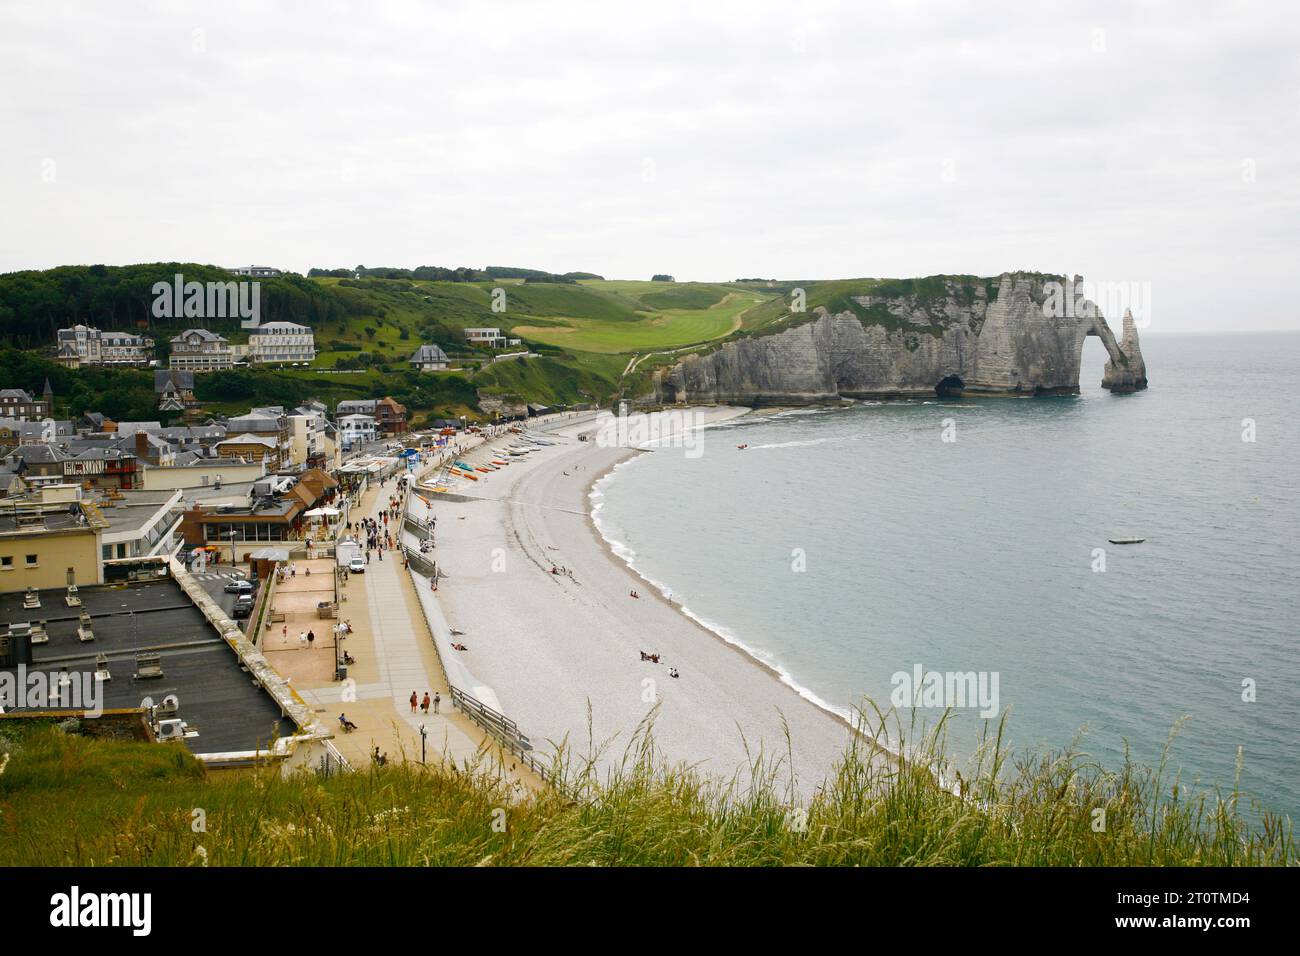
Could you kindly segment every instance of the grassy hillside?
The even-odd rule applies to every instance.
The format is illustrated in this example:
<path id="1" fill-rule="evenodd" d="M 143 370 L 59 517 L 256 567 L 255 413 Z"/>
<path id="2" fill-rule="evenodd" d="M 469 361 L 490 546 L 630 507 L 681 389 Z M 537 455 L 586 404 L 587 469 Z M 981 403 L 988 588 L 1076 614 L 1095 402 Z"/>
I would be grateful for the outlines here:
<path id="1" fill-rule="evenodd" d="M 760 785 L 742 788 L 708 781 L 689 769 L 666 767 L 644 731 L 624 756 L 621 771 L 599 783 L 583 760 L 568 760 L 559 788 L 524 798 L 503 785 L 491 766 L 395 765 L 322 779 L 307 773 L 287 779 L 270 772 L 207 775 L 180 745 L 100 742 L 48 726 L 31 727 L 0 720 L 0 866 L 600 865 L 689 866 L 847 865 L 1036 866 L 1287 865 L 1297 861 L 1289 823 L 1268 816 L 1253 830 L 1238 814 L 1237 797 L 1191 796 L 1157 772 L 1130 766 L 1112 775 L 1073 751 L 1025 758 L 1014 765 L 992 745 L 983 766 L 964 778 L 971 798 L 963 801 L 940 789 L 918 763 L 882 772 L 851 752 L 830 784 L 807 805 L 792 806 L 780 757 L 757 757 L 753 769 Z"/>
<path id="2" fill-rule="evenodd" d="M 941 334 L 946 319 L 937 307 L 949 294 L 970 302 L 981 287 L 990 298 L 996 294 L 996 280 L 971 276 L 934 276 L 916 279 L 748 280 L 732 283 L 686 283 L 592 279 L 554 281 L 514 268 L 495 278 L 467 269 L 468 281 L 388 276 L 398 270 L 376 270 L 377 275 L 290 276 L 262 281 L 263 318 L 301 322 L 314 327 L 319 356 L 308 379 L 294 372 L 265 382 L 277 397 L 256 400 L 294 402 L 313 396 L 332 401 L 396 381 L 414 409 L 431 414 L 474 409 L 473 388 L 522 401 L 604 401 L 621 394 L 642 394 L 652 372 L 691 351 L 708 351 L 732 337 L 771 334 L 814 319 L 816 307 L 855 313 L 863 323 L 895 328 L 901 322 L 884 302 L 866 306 L 856 299 L 867 295 L 935 310 L 931 330 Z M 152 282 L 169 281 L 176 272 L 198 282 L 231 280 L 224 270 L 196 264 L 161 263 L 126 267 L 73 267 L 0 275 L 0 341 L 38 354 L 52 346 L 54 329 L 75 321 L 150 334 L 159 341 L 159 360 L 165 362 L 167 339 L 196 320 L 155 318 L 150 311 Z M 471 346 L 462 333 L 474 326 L 493 326 L 545 353 L 547 361 L 529 359 L 530 368 L 490 366 L 491 351 Z M 433 383 L 441 374 L 425 374 L 423 387 L 403 378 L 410 354 L 422 343 L 436 343 L 464 366 L 463 383 Z M 203 323 L 234 341 L 246 341 L 247 333 L 234 317 Z M 225 411 L 232 389 L 205 382 L 199 393 Z M 790 311 L 795 289 L 805 292 L 805 311 Z M 26 380 L 0 383 L 40 387 Z M 117 400 L 121 407 L 141 404 Z"/>

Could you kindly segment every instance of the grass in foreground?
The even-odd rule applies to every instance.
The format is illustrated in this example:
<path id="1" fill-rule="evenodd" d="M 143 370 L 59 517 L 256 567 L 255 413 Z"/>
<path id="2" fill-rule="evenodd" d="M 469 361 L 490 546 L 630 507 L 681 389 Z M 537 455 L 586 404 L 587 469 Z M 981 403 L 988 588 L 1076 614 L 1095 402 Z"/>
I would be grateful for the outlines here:
<path id="1" fill-rule="evenodd" d="M 1264 813 L 1254 829 L 1238 814 L 1238 796 L 1189 795 L 1162 781 L 1162 772 L 1129 765 L 1109 773 L 1073 750 L 1009 761 L 995 739 L 962 782 L 966 800 L 936 786 L 927 760 L 888 763 L 872 758 L 867 744 L 846 754 L 838 773 L 808 803 L 794 805 L 786 760 L 761 754 L 731 782 L 708 780 L 689 768 L 665 764 L 654 747 L 648 724 L 640 729 L 617 771 L 602 780 L 592 760 L 560 752 L 564 783 L 554 790 L 521 799 L 488 760 L 464 767 L 397 765 L 322 779 L 306 772 L 287 778 L 268 771 L 208 776 L 180 746 L 100 742 L 41 725 L 18 731 L 7 721 L 0 747 L 0 865 L 241 865 L 658 865 L 1033 865 L 1037 866 L 1286 865 L 1297 860 L 1290 822 Z M 1105 829 L 1093 829 L 1102 810 Z"/>

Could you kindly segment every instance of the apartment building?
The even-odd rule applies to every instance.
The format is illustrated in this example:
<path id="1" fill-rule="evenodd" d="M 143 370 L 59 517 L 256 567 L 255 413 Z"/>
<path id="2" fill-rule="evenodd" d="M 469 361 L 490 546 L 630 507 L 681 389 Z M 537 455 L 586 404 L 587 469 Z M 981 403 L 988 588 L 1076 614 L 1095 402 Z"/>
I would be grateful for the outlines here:
<path id="1" fill-rule="evenodd" d="M 407 418 L 407 408 L 390 397 L 375 402 L 374 416 L 380 433 L 386 436 L 404 435 L 408 431 Z"/>
<path id="2" fill-rule="evenodd" d="M 222 336 L 205 329 L 191 328 L 170 339 L 171 349 L 169 367 L 174 370 L 201 372 L 231 369 L 234 363 L 234 353 L 227 339 Z"/>
<path id="3" fill-rule="evenodd" d="M 289 322 L 270 322 L 261 324 L 250 332 L 248 360 L 253 364 L 311 363 L 315 358 L 314 332 L 310 327 Z"/>
<path id="4" fill-rule="evenodd" d="M 95 505 L 82 499 L 81 489 L 73 484 L 45 488 L 0 501 L 0 591 L 21 591 L 27 589 L 61 588 L 73 583 L 83 585 L 103 583 L 102 536 L 110 524 Z"/>
<path id="5" fill-rule="evenodd" d="M 278 470 L 289 466 L 292 458 L 292 434 L 291 423 L 283 408 L 275 406 L 253 408 L 247 415 L 233 417 L 227 420 L 226 427 L 229 438 L 217 446 L 218 454 L 223 457 L 232 457 L 231 451 L 239 442 L 255 438 L 268 442 L 271 449 L 270 457 L 266 459 L 270 470 Z M 249 448 L 250 453 L 257 450 Z"/>
<path id="6" fill-rule="evenodd" d="M 52 390 L 47 379 L 43 396 L 39 400 L 24 389 L 0 389 L 0 418 L 22 421 L 35 421 L 49 418 L 52 413 Z"/>
<path id="7" fill-rule="evenodd" d="M 145 367 L 150 363 L 155 342 L 152 338 L 125 332 L 103 332 L 97 328 L 79 324 L 68 328 L 59 329 L 56 334 L 56 360 L 65 367 L 78 368 L 83 365 L 100 365 Z"/>
<path id="8" fill-rule="evenodd" d="M 378 434 L 378 428 L 375 418 L 370 415 L 358 413 L 341 417 L 338 421 L 339 433 L 344 450 L 349 450 L 358 445 L 377 440 Z"/>

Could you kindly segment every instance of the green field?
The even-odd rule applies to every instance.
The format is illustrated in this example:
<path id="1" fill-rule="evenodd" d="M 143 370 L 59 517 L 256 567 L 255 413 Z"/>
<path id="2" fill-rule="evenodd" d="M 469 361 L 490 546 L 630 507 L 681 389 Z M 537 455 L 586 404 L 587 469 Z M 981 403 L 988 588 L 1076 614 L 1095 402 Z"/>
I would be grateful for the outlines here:
<path id="1" fill-rule="evenodd" d="M 513 327 L 513 332 L 527 340 L 576 351 L 612 354 L 680 348 L 723 338 L 743 328 L 745 313 L 767 301 L 769 297 L 758 293 L 724 290 L 713 303 L 702 307 L 684 308 L 671 307 L 654 310 L 643 307 L 630 319 L 603 319 L 565 316 L 558 323 L 539 326 L 523 321 Z M 657 296 L 660 302 L 673 302 L 675 290 L 650 293 L 640 298 L 642 303 Z M 697 298 L 712 298 L 708 292 L 697 290 Z M 634 283 L 600 283 L 607 286 L 630 286 Z M 647 286 L 668 284 L 642 283 Z"/>

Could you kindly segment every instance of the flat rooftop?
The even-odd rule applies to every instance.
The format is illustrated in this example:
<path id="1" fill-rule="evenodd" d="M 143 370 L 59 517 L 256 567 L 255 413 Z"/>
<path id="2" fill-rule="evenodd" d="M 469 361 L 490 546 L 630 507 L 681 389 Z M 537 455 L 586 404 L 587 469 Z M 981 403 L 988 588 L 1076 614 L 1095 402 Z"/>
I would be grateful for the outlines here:
<path id="1" fill-rule="evenodd" d="M 207 521 L 258 519 L 270 520 L 287 518 L 295 509 L 306 507 L 300 498 L 289 495 L 276 498 L 263 499 L 253 503 L 231 504 L 214 504 L 205 502 L 200 520 Z"/>
<path id="2" fill-rule="evenodd" d="M 108 533 L 119 533 L 124 532 L 137 533 L 153 521 L 162 509 L 175 495 L 175 491 L 129 491 L 122 493 L 122 499 L 99 499 L 95 502 L 99 508 L 101 514 L 109 523 Z M 180 508 L 183 500 L 178 500 L 176 507 Z"/>
<path id="3" fill-rule="evenodd" d="M 46 621 L 49 643 L 33 645 L 31 670 L 94 673 L 97 654 L 106 655 L 111 679 L 100 684 L 103 708 L 138 708 L 146 696 L 158 702 L 171 693 L 180 701 L 179 716 L 199 729 L 199 736 L 184 740 L 194 754 L 265 749 L 275 735 L 290 736 L 294 731 L 293 721 L 282 717 L 274 698 L 254 684 L 237 657 L 176 582 L 168 578 L 154 582 L 79 588 L 84 610 L 90 613 L 95 640 L 82 644 L 77 637 L 79 609 L 66 606 L 63 589 L 40 591 L 41 609 L 24 609 L 22 592 L 0 594 L 0 627 L 7 630 L 9 623 Z M 135 681 L 137 653 L 159 653 L 164 677 Z"/>
<path id="4" fill-rule="evenodd" d="M 64 506 L 38 510 L 32 509 L 25 513 L 20 509 L 16 514 L 12 509 L 6 510 L 0 509 L 0 534 L 32 534 L 44 532 L 63 531 L 85 527 L 80 520 L 79 515 Z"/>

